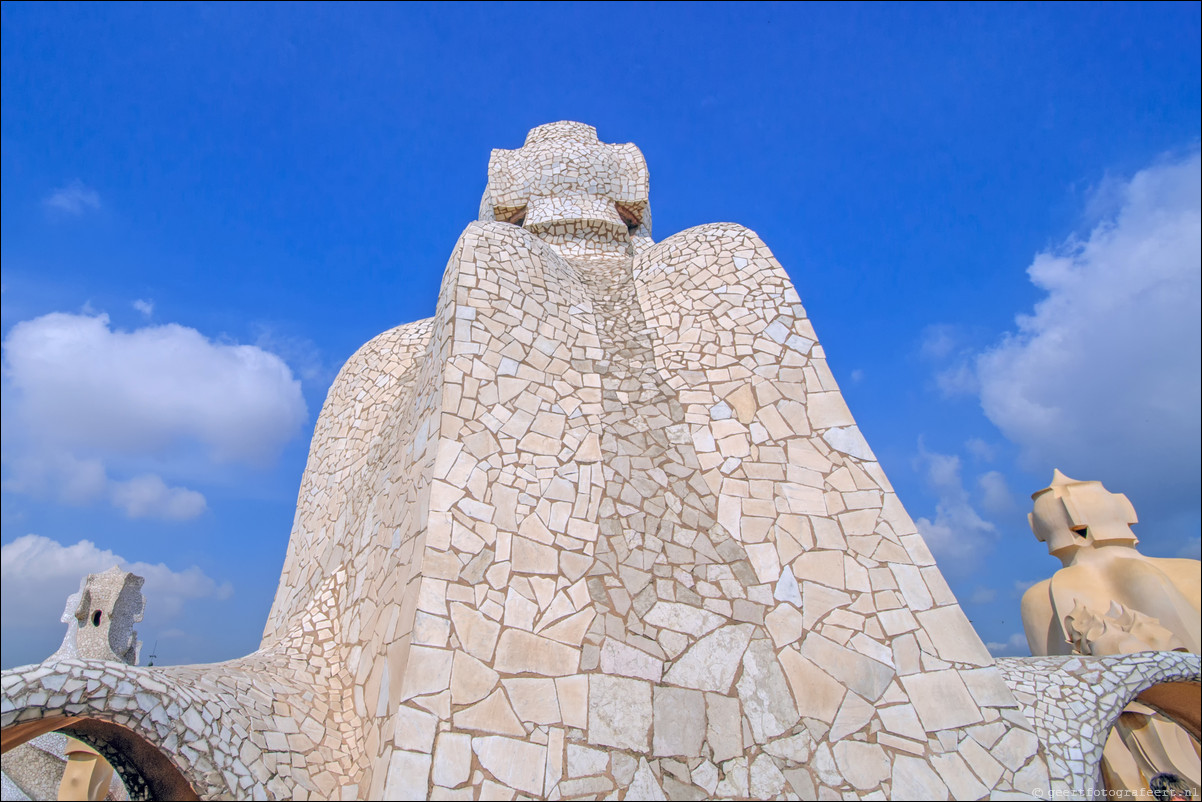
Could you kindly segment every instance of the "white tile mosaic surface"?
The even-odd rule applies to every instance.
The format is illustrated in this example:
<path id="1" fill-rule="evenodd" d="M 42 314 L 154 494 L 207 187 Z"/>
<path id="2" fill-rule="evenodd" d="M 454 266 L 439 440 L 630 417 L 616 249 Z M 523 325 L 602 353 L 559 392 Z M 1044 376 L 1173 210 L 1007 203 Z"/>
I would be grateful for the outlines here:
<path id="1" fill-rule="evenodd" d="M 1045 749 L 1051 778 L 1055 787 L 1076 790 L 1078 794 L 1061 798 L 1093 799 L 1094 791 L 1102 791 L 1099 769 L 1106 737 L 1122 711 L 1141 691 L 1160 683 L 1183 682 L 1202 683 L 1202 657 L 1196 654 L 1177 652 L 1147 652 L 1106 657 L 1050 656 L 998 659 L 997 664 L 1008 686 L 1012 689 Z"/>

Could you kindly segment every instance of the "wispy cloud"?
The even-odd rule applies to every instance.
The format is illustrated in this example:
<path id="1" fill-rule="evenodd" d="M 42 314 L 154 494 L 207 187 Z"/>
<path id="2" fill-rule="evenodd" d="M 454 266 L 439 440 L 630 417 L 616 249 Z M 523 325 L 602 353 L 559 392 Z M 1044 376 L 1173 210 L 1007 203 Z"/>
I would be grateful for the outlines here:
<path id="1" fill-rule="evenodd" d="M 972 363 L 963 359 L 939 371 L 935 375 L 936 385 L 944 397 L 950 398 L 958 396 L 973 395 L 979 391 L 979 383 L 977 374 Z"/>
<path id="2" fill-rule="evenodd" d="M 936 361 L 945 359 L 960 347 L 960 340 L 957 328 L 948 324 L 934 324 L 924 328 L 919 345 L 919 352 L 924 358 Z"/>
<path id="3" fill-rule="evenodd" d="M 961 462 L 958 456 L 927 451 L 920 442 L 917 466 L 923 473 L 927 485 L 937 496 L 935 518 L 919 517 L 915 523 L 931 550 L 949 573 L 963 573 L 977 564 L 983 552 L 991 546 L 997 534 L 995 525 L 981 517 L 973 505 L 961 477 Z"/>
<path id="4" fill-rule="evenodd" d="M 101 209 L 101 200 L 98 192 L 77 179 L 63 186 L 56 189 L 43 199 L 43 205 L 51 212 L 64 215 L 77 216 L 89 211 Z"/>
<path id="5" fill-rule="evenodd" d="M 320 349 L 311 339 L 285 334 L 268 325 L 260 324 L 255 327 L 255 346 L 280 356 L 293 368 L 303 381 L 312 385 L 319 385 L 324 388 L 329 386 L 337 375 L 340 365 L 331 366 L 324 359 Z"/>
<path id="6" fill-rule="evenodd" d="M 129 517 L 180 521 L 198 517 L 208 508 L 204 494 L 182 487 L 170 487 L 158 474 L 144 473 L 127 480 L 112 479 L 103 459 L 95 457 L 79 457 L 61 447 L 38 447 L 36 443 L 23 440 L 17 448 L 6 448 L 4 460 L 11 476 L 4 481 L 4 490 L 53 500 L 59 503 L 75 506 L 86 506 L 106 501 Z"/>
<path id="7" fill-rule="evenodd" d="M 137 299 L 132 302 L 132 307 L 137 311 L 141 313 L 144 317 L 149 318 L 153 316 L 154 308 L 154 304 L 153 300 L 141 299 Z"/>
<path id="8" fill-rule="evenodd" d="M 979 438 L 971 438 L 965 442 L 964 447 L 968 454 L 978 461 L 987 463 L 993 461 L 996 455 L 996 448 L 987 442 Z"/>
<path id="9" fill-rule="evenodd" d="M 997 592 L 995 589 L 982 586 L 977 586 L 972 592 L 969 598 L 969 603 L 974 604 L 989 604 L 995 601 L 997 597 Z"/>
<path id="10" fill-rule="evenodd" d="M 976 394 L 978 384 L 973 361 L 975 354 L 965 341 L 965 333 L 961 327 L 945 324 L 932 324 L 923 330 L 919 344 L 919 354 L 922 358 L 939 366 L 934 375 L 936 386 L 944 398 Z"/>
<path id="11" fill-rule="evenodd" d="M 999 471 L 987 471 L 977 479 L 977 486 L 980 493 L 982 508 L 993 515 L 1000 517 L 1014 512 L 1016 508 L 1016 503 L 1004 475 Z"/>
<path id="12" fill-rule="evenodd" d="M 1005 642 L 987 642 L 986 647 L 994 657 L 1013 656 L 1028 656 L 1030 653 L 1028 643 L 1025 634 L 1021 633 L 1013 633 Z"/>

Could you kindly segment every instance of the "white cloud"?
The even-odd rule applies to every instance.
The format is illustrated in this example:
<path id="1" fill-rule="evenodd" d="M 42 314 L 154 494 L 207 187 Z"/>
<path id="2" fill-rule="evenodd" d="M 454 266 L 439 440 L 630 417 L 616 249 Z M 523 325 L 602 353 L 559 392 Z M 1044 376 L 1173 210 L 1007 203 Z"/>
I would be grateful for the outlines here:
<path id="1" fill-rule="evenodd" d="M 20 419 L 42 442 L 136 453 L 154 452 L 189 440 L 206 446 L 216 460 L 266 464 L 297 431 L 307 415 L 300 385 L 282 359 L 255 346 L 214 343 L 194 329 L 171 324 L 124 331 L 111 329 L 107 315 L 53 313 L 15 325 L 3 342 L 5 383 L 14 390 Z"/>
<path id="2" fill-rule="evenodd" d="M 131 303 L 133 308 L 148 318 L 153 315 L 154 308 L 154 304 L 153 300 L 137 299 Z"/>
<path id="3" fill-rule="evenodd" d="M 29 533 L 0 548 L 0 619 L 4 632 L 5 666 L 39 661 L 49 655 L 61 641 L 66 626 L 59 622 L 67 597 L 78 589 L 80 581 L 86 574 L 102 572 L 116 565 L 145 578 L 143 592 L 147 600 L 144 621 L 135 627 L 142 633 L 156 631 L 181 616 L 187 606 L 197 601 L 226 599 L 233 593 L 230 583 L 218 583 L 195 565 L 178 572 L 161 563 L 132 562 L 85 539 L 68 546 L 46 537 Z"/>
<path id="4" fill-rule="evenodd" d="M 1103 479 L 1112 490 L 1129 493 L 1137 503 L 1147 498 L 1174 507 L 1196 507 L 1199 478 L 1202 336 L 1202 208 L 1202 162 L 1196 153 L 1189 158 L 1144 169 L 1124 185 L 1109 184 L 1116 212 L 1095 227 L 1084 240 L 1070 239 L 1059 248 L 1037 255 L 1028 270 L 1031 281 L 1046 294 L 1031 313 L 1017 317 L 1017 330 L 975 360 L 980 397 L 985 414 L 1020 449 L 1024 465 L 1050 477 L 1053 466 L 1081 479 Z"/>
<path id="5" fill-rule="evenodd" d="M 43 200 L 44 206 L 53 212 L 70 215 L 80 215 L 87 211 L 99 209 L 101 205 L 100 196 L 95 190 L 87 186 L 77 179 L 70 182 L 66 185 L 56 189 Z"/>
<path id="6" fill-rule="evenodd" d="M 151 518 L 171 520 L 186 520 L 202 514 L 206 507 L 205 497 L 198 492 L 178 487 L 169 487 L 158 475 L 146 474 L 124 481 L 112 482 L 110 488 L 112 504 L 123 510 L 129 518 Z"/>
<path id="7" fill-rule="evenodd" d="M 961 465 L 959 456 L 929 452 L 920 446 L 919 468 L 925 472 L 927 484 L 938 495 L 934 520 L 922 516 L 914 522 L 933 553 L 950 573 L 964 572 L 975 565 L 982 552 L 990 547 L 996 536 L 996 527 L 977 513 L 962 482 L 960 473 Z"/>
<path id="8" fill-rule="evenodd" d="M 267 465 L 299 430 L 307 414 L 300 386 L 283 360 L 259 347 L 213 342 L 194 329 L 172 324 L 122 331 L 111 328 L 107 315 L 54 313 L 14 325 L 3 343 L 3 393 L 5 489 L 51 497 L 65 503 L 84 504 L 106 499 L 130 516 L 179 520 L 197 516 L 205 509 L 205 497 L 193 490 L 171 486 L 143 465 L 121 477 L 110 477 L 114 463 L 176 460 Z"/>
<path id="9" fill-rule="evenodd" d="M 1030 653 L 1028 644 L 1025 634 L 1021 633 L 1013 633 L 1005 642 L 990 642 L 986 643 L 986 647 L 994 657 L 1013 656 L 1029 656 Z"/>

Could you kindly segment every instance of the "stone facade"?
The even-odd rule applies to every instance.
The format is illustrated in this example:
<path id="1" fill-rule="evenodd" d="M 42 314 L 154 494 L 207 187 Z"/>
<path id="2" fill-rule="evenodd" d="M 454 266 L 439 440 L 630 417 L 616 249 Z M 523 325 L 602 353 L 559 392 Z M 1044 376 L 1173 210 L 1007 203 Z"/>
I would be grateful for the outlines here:
<path id="1" fill-rule="evenodd" d="M 336 379 L 317 424 L 281 582 L 258 653 L 223 665 L 147 669 L 81 660 L 4 673 L 4 728 L 63 715 L 111 719 L 159 747 L 200 795 L 218 797 L 509 799 L 513 798 L 955 798 L 1042 794 L 1077 771 L 1049 773 L 1043 717 L 1011 687 L 969 623 L 847 408 L 793 284 L 756 234 L 734 223 L 699 226 L 656 243 L 651 239 L 647 170 L 637 147 L 602 144 L 589 125 L 558 123 L 533 129 L 522 149 L 493 152 L 480 220 L 467 226 L 447 264 L 435 317 L 382 333 L 354 354 Z"/>

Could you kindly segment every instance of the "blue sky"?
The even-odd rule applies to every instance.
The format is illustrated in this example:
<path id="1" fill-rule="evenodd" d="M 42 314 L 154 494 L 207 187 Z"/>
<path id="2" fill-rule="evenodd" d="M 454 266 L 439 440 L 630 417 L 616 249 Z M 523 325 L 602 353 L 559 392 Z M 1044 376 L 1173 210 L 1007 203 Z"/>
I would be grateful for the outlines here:
<path id="1" fill-rule="evenodd" d="M 143 662 L 156 643 L 159 663 L 226 659 L 254 650 L 277 584 L 313 422 L 338 367 L 362 343 L 385 328 L 429 316 L 452 244 L 477 211 L 491 147 L 519 147 L 529 127 L 566 118 L 595 124 L 603 141 L 637 143 L 649 162 L 656 239 L 705 222 L 736 221 L 757 230 L 792 276 L 858 421 L 978 630 L 998 653 L 1018 653 L 1020 589 L 1059 567 L 1025 525 L 1030 493 L 1048 484 L 1053 466 L 1128 494 L 1138 510 L 1143 551 L 1154 556 L 1199 555 L 1199 209 L 1200 29 L 1198 4 L 823 5 L 628 4 L 3 5 L 2 46 L 3 666 L 41 660 L 59 644 L 61 606 L 82 575 L 120 560 L 148 578 Z"/>

